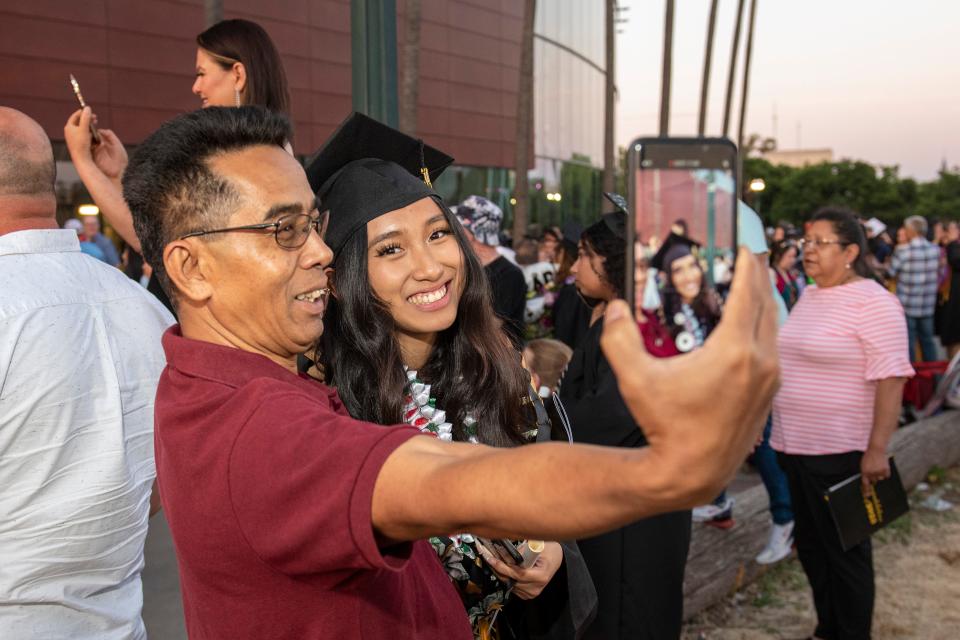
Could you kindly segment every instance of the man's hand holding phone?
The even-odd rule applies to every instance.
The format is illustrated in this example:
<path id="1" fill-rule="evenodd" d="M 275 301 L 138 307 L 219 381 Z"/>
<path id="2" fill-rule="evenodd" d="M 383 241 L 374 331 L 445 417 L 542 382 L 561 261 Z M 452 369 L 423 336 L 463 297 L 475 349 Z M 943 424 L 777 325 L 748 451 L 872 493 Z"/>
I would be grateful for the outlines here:
<path id="1" fill-rule="evenodd" d="M 617 378 L 621 393 L 636 422 L 642 426 L 649 443 L 648 452 L 662 461 L 664 498 L 672 494 L 682 496 L 692 506 L 710 500 L 727 484 L 760 435 L 780 380 L 776 341 L 776 311 L 767 272 L 745 247 L 740 250 L 737 268 L 722 320 L 701 349 L 670 359 L 655 359 L 647 353 L 627 304 L 616 300 L 607 310 L 601 346 Z M 697 493 L 690 501 L 690 491 Z"/>

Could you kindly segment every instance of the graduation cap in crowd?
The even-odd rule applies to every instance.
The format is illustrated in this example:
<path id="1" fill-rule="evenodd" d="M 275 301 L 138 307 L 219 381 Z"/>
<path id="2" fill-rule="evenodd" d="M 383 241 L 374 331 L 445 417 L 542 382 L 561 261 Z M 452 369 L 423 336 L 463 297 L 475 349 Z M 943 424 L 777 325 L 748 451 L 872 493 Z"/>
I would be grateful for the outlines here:
<path id="1" fill-rule="evenodd" d="M 627 237 L 628 204 L 625 198 L 617 193 L 609 192 L 604 192 L 604 196 L 617 208 L 614 212 L 601 215 L 602 219 L 613 234 L 617 237 L 623 239 Z"/>
<path id="2" fill-rule="evenodd" d="M 669 274 L 671 265 L 676 260 L 691 255 L 695 255 L 694 251 L 700 247 L 696 242 L 684 236 L 672 233 L 667 237 L 658 251 L 651 260 L 650 264 L 653 268 Z"/>
<path id="3" fill-rule="evenodd" d="M 415 138 L 409 136 L 363 114 L 353 112 L 340 126 L 308 163 L 306 171 L 309 182 L 319 199 L 321 210 L 328 210 L 330 215 L 326 237 L 326 242 L 336 257 L 350 237 L 372 220 L 384 214 L 407 206 L 425 197 L 434 197 L 442 207 L 440 196 L 432 189 L 432 182 L 453 162 L 453 158 Z"/>

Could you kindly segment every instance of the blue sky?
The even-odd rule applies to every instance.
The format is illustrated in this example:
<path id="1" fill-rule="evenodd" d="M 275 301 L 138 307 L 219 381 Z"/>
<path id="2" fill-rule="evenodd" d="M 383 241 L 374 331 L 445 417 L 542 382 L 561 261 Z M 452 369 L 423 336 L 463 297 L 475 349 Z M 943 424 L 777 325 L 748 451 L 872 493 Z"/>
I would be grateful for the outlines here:
<path id="1" fill-rule="evenodd" d="M 758 0 L 746 132 L 777 136 L 780 149 L 831 147 L 837 158 L 854 158 L 885 165 L 900 164 L 901 174 L 923 180 L 934 178 L 944 156 L 951 166 L 960 165 L 960 3 L 944 0 L 803 0 Z M 618 68 L 617 143 L 625 146 L 635 136 L 656 133 L 658 127 L 664 5 L 663 0 L 620 0 L 629 20 L 618 37 Z M 670 134 L 695 134 L 709 0 L 676 0 Z M 720 134 L 727 72 L 737 0 L 720 0 L 710 84 L 707 134 Z M 736 137 L 741 67 L 739 67 L 730 136 Z M 746 0 L 741 55 L 744 49 L 750 0 Z"/>

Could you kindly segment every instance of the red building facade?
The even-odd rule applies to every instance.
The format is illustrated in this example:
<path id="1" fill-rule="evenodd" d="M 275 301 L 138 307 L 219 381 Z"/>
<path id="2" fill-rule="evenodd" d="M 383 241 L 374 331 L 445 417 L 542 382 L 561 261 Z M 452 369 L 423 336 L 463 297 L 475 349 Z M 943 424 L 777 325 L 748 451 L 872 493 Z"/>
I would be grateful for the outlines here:
<path id="1" fill-rule="evenodd" d="M 85 97 L 98 114 L 102 126 L 113 129 L 126 144 L 135 145 L 167 119 L 200 106 L 192 92 L 197 34 L 205 28 L 203 0 L 5 0 L 0 7 L 0 104 L 22 110 L 39 121 L 54 141 L 62 140 L 63 123 L 77 106 L 66 80 L 71 72 L 79 79 Z M 419 131 L 424 138 L 457 158 L 458 164 L 501 167 L 512 165 L 522 3 L 506 0 L 422 0 Z M 224 16 L 255 20 L 268 31 L 282 55 L 290 87 L 297 154 L 312 154 L 351 109 L 350 0 L 223 0 Z M 400 2 L 398 24 L 402 24 L 404 3 Z"/>

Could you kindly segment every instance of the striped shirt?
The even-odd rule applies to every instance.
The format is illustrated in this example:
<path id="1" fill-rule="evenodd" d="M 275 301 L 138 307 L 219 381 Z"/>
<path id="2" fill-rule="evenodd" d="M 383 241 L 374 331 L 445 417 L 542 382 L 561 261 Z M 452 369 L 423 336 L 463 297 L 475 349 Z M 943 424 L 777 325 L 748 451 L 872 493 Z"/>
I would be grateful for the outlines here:
<path id="1" fill-rule="evenodd" d="M 862 279 L 843 285 L 823 289 L 808 286 L 781 330 L 778 341 L 782 373 L 782 386 L 774 401 L 771 446 L 776 450 L 795 455 L 820 455 L 866 450 L 874 421 L 874 404 L 877 381 L 888 378 L 912 376 L 914 372 L 907 357 L 907 333 L 904 313 L 898 299 L 872 280 Z"/>

